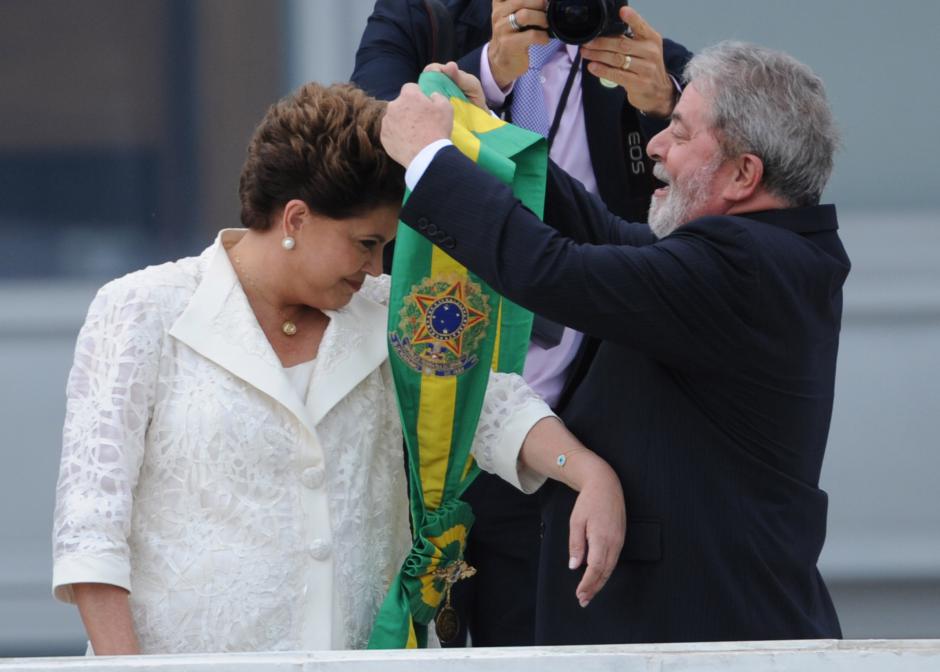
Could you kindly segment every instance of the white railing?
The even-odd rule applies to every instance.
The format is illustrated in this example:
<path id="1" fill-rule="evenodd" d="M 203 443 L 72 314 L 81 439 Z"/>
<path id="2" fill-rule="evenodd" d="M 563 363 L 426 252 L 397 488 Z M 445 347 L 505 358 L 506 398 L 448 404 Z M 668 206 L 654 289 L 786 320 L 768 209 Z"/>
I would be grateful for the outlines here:
<path id="1" fill-rule="evenodd" d="M 811 641 L 740 642 L 644 645 L 425 650 L 421 651 L 363 651 L 147 656 L 100 658 L 66 658 L 0 659 L 0 672 L 61 672 L 98 669 L 110 672 L 398 672 L 569 672 L 687 672 L 696 671 L 749 672 L 755 670 L 771 670 L 775 672 L 934 672 L 940 668 L 940 640 L 815 640 Z"/>

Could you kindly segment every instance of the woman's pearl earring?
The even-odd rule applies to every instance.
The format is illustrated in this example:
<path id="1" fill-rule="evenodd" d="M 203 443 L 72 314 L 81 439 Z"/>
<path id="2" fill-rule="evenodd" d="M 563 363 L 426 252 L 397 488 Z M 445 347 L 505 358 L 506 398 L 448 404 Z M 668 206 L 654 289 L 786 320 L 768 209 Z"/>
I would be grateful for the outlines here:
<path id="1" fill-rule="evenodd" d="M 290 236 L 285 236 L 281 242 L 282 248 L 288 251 L 294 249 L 296 243 L 294 238 Z"/>

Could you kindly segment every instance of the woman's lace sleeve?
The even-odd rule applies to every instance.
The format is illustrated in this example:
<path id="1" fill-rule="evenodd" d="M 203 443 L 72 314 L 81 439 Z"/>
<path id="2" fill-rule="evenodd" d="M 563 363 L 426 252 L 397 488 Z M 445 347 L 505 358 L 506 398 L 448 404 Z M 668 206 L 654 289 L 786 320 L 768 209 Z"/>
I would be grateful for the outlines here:
<path id="1" fill-rule="evenodd" d="M 67 405 L 53 529 L 53 594 L 60 600 L 73 602 L 71 584 L 81 582 L 109 583 L 130 590 L 130 569 L 127 539 L 131 526 L 132 498 L 142 460 L 146 430 L 151 417 L 160 353 L 164 336 L 161 307 L 152 300 L 151 290 L 132 288 L 118 280 L 103 287 L 93 301 L 76 343 L 74 360 L 67 384 Z"/>
<path id="2" fill-rule="evenodd" d="M 483 470 L 495 474 L 527 494 L 534 492 L 544 483 L 545 477 L 521 466 L 518 459 L 524 439 L 536 422 L 545 417 L 555 417 L 546 403 L 516 374 L 491 372 L 480 418 L 474 438 L 472 448 L 475 459 Z"/>

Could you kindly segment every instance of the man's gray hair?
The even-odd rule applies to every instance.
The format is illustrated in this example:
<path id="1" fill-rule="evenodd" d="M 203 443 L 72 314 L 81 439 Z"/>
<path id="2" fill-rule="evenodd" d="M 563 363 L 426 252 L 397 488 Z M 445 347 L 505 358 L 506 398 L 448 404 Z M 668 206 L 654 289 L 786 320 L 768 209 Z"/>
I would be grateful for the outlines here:
<path id="1" fill-rule="evenodd" d="M 787 54 L 750 44 L 727 41 L 705 49 L 690 61 L 685 70 L 685 81 L 692 83 L 710 104 L 710 121 L 725 157 L 731 158 L 748 152 L 762 159 L 764 170 L 762 182 L 769 192 L 785 200 L 793 207 L 817 204 L 833 168 L 833 155 L 839 144 L 839 134 L 834 122 L 821 79 L 806 66 Z"/>

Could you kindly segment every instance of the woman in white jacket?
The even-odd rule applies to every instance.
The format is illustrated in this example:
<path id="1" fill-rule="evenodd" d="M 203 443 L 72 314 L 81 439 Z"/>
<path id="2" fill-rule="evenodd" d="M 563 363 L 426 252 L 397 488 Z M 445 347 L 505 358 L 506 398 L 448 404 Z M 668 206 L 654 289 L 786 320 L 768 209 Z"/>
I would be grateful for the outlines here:
<path id="1" fill-rule="evenodd" d="M 401 171 L 383 152 L 377 137 L 384 106 L 351 87 L 309 84 L 271 108 L 253 136 L 240 181 L 243 229 L 225 229 L 202 255 L 140 270 L 105 285 L 95 297 L 78 339 L 67 391 L 68 400 L 54 527 L 54 595 L 78 605 L 94 650 L 99 654 L 350 648 L 364 647 L 388 585 L 410 546 L 400 424 L 388 365 L 386 340 L 388 277 L 380 275 L 382 247 L 394 237 L 403 187 Z M 583 561 L 585 536 L 595 556 L 586 590 L 599 590 L 623 540 L 623 499 L 619 483 L 607 464 L 579 445 L 517 376 L 492 374 L 473 448 L 477 463 L 528 492 L 550 474 L 583 491 L 573 551 Z M 572 454 L 563 468 L 555 460 L 562 453 Z"/>

